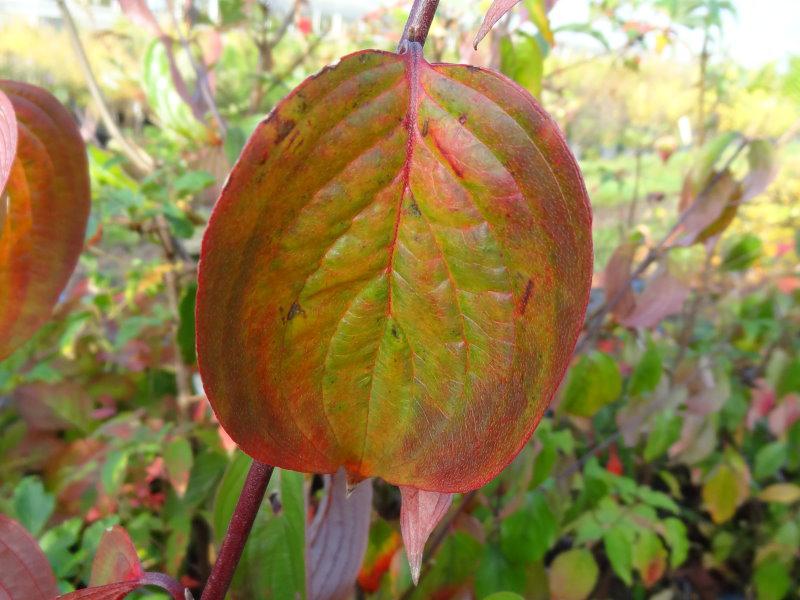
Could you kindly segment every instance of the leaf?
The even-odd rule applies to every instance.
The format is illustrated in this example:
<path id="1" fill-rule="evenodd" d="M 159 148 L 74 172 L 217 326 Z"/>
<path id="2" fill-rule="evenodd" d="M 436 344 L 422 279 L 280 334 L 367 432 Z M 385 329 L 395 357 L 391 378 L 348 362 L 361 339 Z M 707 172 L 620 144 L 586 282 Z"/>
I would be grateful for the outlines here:
<path id="1" fill-rule="evenodd" d="M 613 527 L 604 533 L 603 538 L 604 547 L 610 563 L 614 571 L 620 578 L 625 583 L 629 586 L 632 584 L 632 571 L 633 565 L 632 542 L 627 533 L 622 527 Z"/>
<path id="2" fill-rule="evenodd" d="M 176 437 L 167 444 L 164 450 L 163 458 L 169 480 L 175 490 L 178 497 L 183 497 L 187 489 L 193 462 L 193 454 L 190 442 L 185 437 Z"/>
<path id="3" fill-rule="evenodd" d="M 781 441 L 776 441 L 762 447 L 755 456 L 754 473 L 755 480 L 762 480 L 774 476 L 786 462 L 788 455 L 788 449 L 786 443 Z"/>
<path id="4" fill-rule="evenodd" d="M 689 287 L 679 278 L 672 273 L 668 265 L 662 265 L 647 283 L 645 289 L 636 299 L 636 305 L 634 310 L 620 321 L 624 326 L 639 328 L 655 328 L 663 319 L 680 312 L 690 291 Z"/>
<path id="5" fill-rule="evenodd" d="M 498 21 L 509 12 L 512 8 L 518 4 L 521 0 L 493 0 L 492 4 L 488 10 L 480 27 L 473 41 L 473 47 L 476 51 L 478 45 Z"/>
<path id="6" fill-rule="evenodd" d="M 617 399 L 622 389 L 622 378 L 618 367 L 614 359 L 605 353 L 593 352 L 589 354 L 581 356 L 576 364 L 571 369 L 565 386 L 563 400 L 563 408 L 567 413 L 584 417 L 592 417 L 602 408 Z"/>
<path id="7" fill-rule="evenodd" d="M 518 594 L 511 592 L 497 592 L 485 597 L 483 600 L 524 600 L 523 597 Z"/>
<path id="8" fill-rule="evenodd" d="M 512 39 L 510 36 L 503 37 L 500 42 L 500 69 L 502 73 L 508 76 L 537 97 L 541 95 L 541 90 L 543 70 L 543 53 L 536 38 L 525 33 L 521 32 Z"/>
<path id="9" fill-rule="evenodd" d="M 124 481 L 126 476 L 129 458 L 129 454 L 127 450 L 115 450 L 109 453 L 102 468 L 101 475 L 101 480 L 107 494 L 114 496 L 117 492 Z"/>
<path id="10" fill-rule="evenodd" d="M 658 348 L 652 341 L 648 341 L 646 349 L 631 376 L 629 384 L 629 394 L 636 396 L 655 390 L 661 379 L 663 370 L 661 354 Z"/>
<path id="11" fill-rule="evenodd" d="M 725 523 L 733 517 L 737 509 L 749 495 L 749 476 L 745 466 L 739 457 L 736 462 L 725 460 L 713 470 L 702 486 L 702 497 L 705 508 L 711 515 L 713 521 L 718 524 Z"/>
<path id="12" fill-rule="evenodd" d="M 636 303 L 630 280 L 633 261 L 636 251 L 640 244 L 636 241 L 626 241 L 616 248 L 606 265 L 603 275 L 603 282 L 606 301 L 612 307 L 612 315 L 618 320 L 628 315 L 634 310 Z"/>
<path id="13" fill-rule="evenodd" d="M 746 234 L 737 238 L 733 243 L 729 243 L 723 253 L 723 258 L 720 266 L 723 271 L 743 271 L 753 265 L 763 254 L 763 244 L 760 238 L 752 234 Z"/>
<path id="14" fill-rule="evenodd" d="M 83 244 L 90 204 L 88 165 L 84 143 L 70 113 L 50 94 L 39 87 L 0 79 L 0 144 L 0 182 L 8 177 L 4 193 L 0 193 L 0 360 L 5 358 L 36 331 L 48 318 L 77 263 Z M 9 125 L 9 102 L 19 125 L 15 158 L 9 173 L 5 173 L 14 140 L 13 127 Z"/>
<path id="15" fill-rule="evenodd" d="M 186 600 L 188 592 L 177 582 L 167 576 L 160 573 L 145 572 L 141 564 L 134 546 L 127 532 L 121 526 L 113 526 L 104 532 L 97 549 L 91 572 L 90 587 L 59 596 L 59 600 L 122 600 L 131 592 L 142 586 L 157 586 L 167 591 L 174 600 Z"/>
<path id="16" fill-rule="evenodd" d="M 179 349 L 184 363 L 188 365 L 192 365 L 196 362 L 195 339 L 196 335 L 195 324 L 195 315 L 197 286 L 194 283 L 185 288 L 179 304 L 179 323 L 176 335 Z"/>
<path id="17" fill-rule="evenodd" d="M 558 522 L 542 494 L 534 494 L 524 508 L 503 519 L 500 524 L 500 546 L 504 554 L 509 560 L 519 563 L 530 563 L 542 560 L 550 547 L 555 542 L 558 531 Z"/>
<path id="18" fill-rule="evenodd" d="M 371 517 L 372 495 L 372 480 L 360 483 L 348 494 L 345 471 L 342 469 L 332 476 L 326 476 L 326 495 L 322 500 L 313 519 L 306 529 L 306 562 L 311 567 L 307 573 L 307 595 L 309 600 L 345 600 L 351 596 L 367 546 Z"/>
<path id="19" fill-rule="evenodd" d="M 525 591 L 526 578 L 528 567 L 511 563 L 496 546 L 490 545 L 484 547 L 484 555 L 475 574 L 475 590 L 477 597 L 482 598 L 490 594 L 500 591 L 512 591 L 516 593 L 521 593 Z"/>
<path id="20" fill-rule="evenodd" d="M 664 537 L 670 548 L 671 553 L 670 560 L 670 566 L 673 570 L 684 563 L 688 557 L 689 547 L 689 541 L 686 527 L 682 521 L 674 517 L 669 517 L 662 522 L 664 529 Z"/>
<path id="21" fill-rule="evenodd" d="M 790 483 L 776 483 L 765 488 L 759 495 L 759 499 L 765 502 L 785 504 L 791 504 L 800 501 L 800 486 Z"/>
<path id="22" fill-rule="evenodd" d="M 38 536 L 50 518 L 55 508 L 55 499 L 53 495 L 46 492 L 40 478 L 30 476 L 24 478 L 15 488 L 12 501 L 15 513 L 21 524 L 34 536 Z"/>
<path id="23" fill-rule="evenodd" d="M 48 561 L 36 541 L 20 524 L 0 513 L 0 589 L 5 600 L 52 600 L 58 593 L 56 578 Z"/>
<path id="24" fill-rule="evenodd" d="M 92 566 L 90 581 L 90 586 L 97 586 L 124 581 L 138 580 L 144 573 L 135 548 L 126 531 L 121 526 L 115 526 L 106 530 L 101 539 Z"/>
<path id="25" fill-rule="evenodd" d="M 788 569 L 779 558 L 774 557 L 770 557 L 759 564 L 756 568 L 753 576 L 753 580 L 757 593 L 758 600 L 781 600 L 786 597 L 792 588 L 792 577 Z"/>
<path id="26" fill-rule="evenodd" d="M 685 209 L 681 215 L 681 224 L 676 230 L 676 245 L 686 246 L 703 241 L 725 229 L 735 216 L 738 205 L 741 201 L 741 188 L 728 169 L 711 179 L 708 186 Z"/>
<path id="27" fill-rule="evenodd" d="M 401 531 L 413 581 L 418 583 L 425 543 L 433 530 L 448 510 L 452 502 L 452 494 L 426 491 L 406 486 L 401 486 Z"/>
<path id="28" fill-rule="evenodd" d="M 17 151 L 18 131 L 16 117 L 13 106 L 9 98 L 0 90 L 0 202 L 0 226 L 3 222 L 5 217 L 5 187 L 11 172 Z"/>
<path id="29" fill-rule="evenodd" d="M 656 534 L 649 530 L 642 530 L 639 534 L 633 552 L 635 566 L 645 586 L 649 588 L 661 579 L 667 567 L 667 553 L 660 539 Z"/>
<path id="30" fill-rule="evenodd" d="M 549 3 L 544 0 L 525 0 L 525 7 L 528 13 L 529 18 L 536 26 L 541 36 L 551 47 L 555 45 L 555 41 L 554 37 L 547 14 L 550 8 Z"/>
<path id="31" fill-rule="evenodd" d="M 557 127 L 526 92 L 498 74 L 472 67 L 427 64 L 414 44 L 404 55 L 367 51 L 349 56 L 299 87 L 257 129 L 240 157 L 216 206 L 203 242 L 197 301 L 198 360 L 206 392 L 223 427 L 245 452 L 265 463 L 297 471 L 333 474 L 343 465 L 352 481 L 378 475 L 393 484 L 441 492 L 462 492 L 482 486 L 507 465 L 528 439 L 559 383 L 583 321 L 592 276 L 590 215 L 580 174 Z"/>
<path id="32" fill-rule="evenodd" d="M 742 193 L 741 202 L 745 202 L 755 197 L 765 191 L 778 174 L 779 166 L 776 157 L 776 146 L 768 140 L 758 139 L 750 142 L 748 146 L 748 156 L 749 170 L 742 183 Z"/>
<path id="33" fill-rule="evenodd" d="M 582 548 L 576 548 L 559 554 L 554 560 L 551 566 L 549 579 L 551 596 L 554 600 L 584 600 L 589 597 L 597 582 L 599 571 L 597 564 L 591 552 Z"/>
<path id="34" fill-rule="evenodd" d="M 154 15 L 148 6 L 146 0 L 119 0 L 120 6 L 124 14 L 137 24 L 143 27 L 149 31 L 150 35 L 157 36 L 163 35 L 163 32 L 159 24 Z"/>

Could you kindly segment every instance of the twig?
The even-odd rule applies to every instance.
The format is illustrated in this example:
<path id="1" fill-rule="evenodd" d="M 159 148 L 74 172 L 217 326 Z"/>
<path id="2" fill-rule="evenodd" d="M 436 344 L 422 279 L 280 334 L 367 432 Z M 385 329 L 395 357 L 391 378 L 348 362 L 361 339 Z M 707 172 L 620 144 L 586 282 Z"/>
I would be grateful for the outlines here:
<path id="1" fill-rule="evenodd" d="M 219 553 L 200 600 L 223 600 L 229 587 L 265 494 L 268 484 L 274 468 L 254 460 L 249 471 L 240 496 L 232 516 L 223 542 Z"/>
<path id="2" fill-rule="evenodd" d="M 415 0 L 411 10 L 398 46 L 398 52 L 403 52 L 408 42 L 415 42 L 424 46 L 436 11 L 440 0 Z"/>
<path id="3" fill-rule="evenodd" d="M 680 364 L 685 356 L 689 346 L 701 306 L 704 294 L 708 287 L 713 259 L 719 238 L 717 236 L 707 249 L 707 255 L 703 266 L 700 289 L 696 290 L 691 304 L 686 314 L 686 318 L 678 340 L 679 349 L 675 361 L 676 366 Z"/>
<path id="4" fill-rule="evenodd" d="M 121 151 L 132 164 L 139 175 L 146 175 L 153 171 L 155 164 L 152 158 L 141 148 L 124 136 L 111 113 L 109 107 L 90 65 L 89 60 L 73 18 L 64 0 L 57 0 L 63 19 L 80 67 L 88 86 L 91 95 L 100 112 L 101 118 L 110 136 L 117 142 Z"/>

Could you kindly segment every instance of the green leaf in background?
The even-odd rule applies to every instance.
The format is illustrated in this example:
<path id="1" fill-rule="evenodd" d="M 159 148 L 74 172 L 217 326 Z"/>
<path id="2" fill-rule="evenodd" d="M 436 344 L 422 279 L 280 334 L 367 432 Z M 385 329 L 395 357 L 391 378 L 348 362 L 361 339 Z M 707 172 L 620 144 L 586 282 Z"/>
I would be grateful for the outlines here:
<path id="1" fill-rule="evenodd" d="M 763 480 L 772 477 L 782 468 L 786 461 L 788 456 L 788 449 L 786 443 L 781 441 L 775 441 L 760 448 L 755 457 L 754 472 L 754 477 L 758 480 Z"/>
<path id="2" fill-rule="evenodd" d="M 82 519 L 75 517 L 67 520 L 54 527 L 47 530 L 42 536 L 39 541 L 42 550 L 47 557 L 58 579 L 65 579 L 75 574 L 81 564 L 89 559 L 83 552 L 73 552 L 72 547 L 76 545 L 80 539 L 81 530 L 83 525 Z"/>
<path id="3" fill-rule="evenodd" d="M 569 414 L 586 417 L 591 417 L 606 405 L 617 399 L 622 389 L 622 378 L 618 367 L 614 359 L 605 353 L 596 352 L 581 356 L 579 360 L 570 370 L 564 393 L 563 408 Z"/>
<path id="4" fill-rule="evenodd" d="M 536 38 L 523 32 L 516 32 L 512 41 L 511 37 L 503 37 L 500 42 L 501 72 L 511 78 L 537 98 L 541 96 L 544 54 Z"/>
<path id="5" fill-rule="evenodd" d="M 427 576 L 423 578 L 412 596 L 412 600 L 426 600 L 434 596 L 442 588 L 456 587 L 473 578 L 484 553 L 484 546 L 473 537 L 465 532 L 456 530 L 453 534 L 447 537 L 436 557 Z M 410 573 L 408 579 L 410 584 Z"/>
<path id="6" fill-rule="evenodd" d="M 38 536 L 44 526 L 50 518 L 55 508 L 55 499 L 53 495 L 46 492 L 41 480 L 36 477 L 30 476 L 22 479 L 14 490 L 12 502 L 16 518 L 34 537 Z"/>
<path id="7" fill-rule="evenodd" d="M 721 463 L 711 472 L 702 487 L 702 497 L 705 508 L 711 515 L 713 521 L 718 524 L 723 523 L 731 519 L 739 506 L 743 503 L 749 494 L 749 474 L 746 466 L 739 456 L 733 456 Z"/>
<path id="8" fill-rule="evenodd" d="M 227 457 L 215 451 L 206 450 L 194 457 L 188 485 L 183 500 L 186 506 L 191 507 L 199 506 L 208 497 L 223 474 L 228 463 Z"/>
<path id="9" fill-rule="evenodd" d="M 663 370 L 661 354 L 657 346 L 649 340 L 646 349 L 631 376 L 629 386 L 630 394 L 634 396 L 653 391 L 657 386 L 661 379 Z"/>
<path id="10" fill-rule="evenodd" d="M 179 497 L 183 497 L 186 492 L 193 463 L 193 455 L 190 442 L 184 437 L 176 437 L 169 442 L 164 450 L 163 457 L 165 466 L 169 480 Z"/>
<path id="11" fill-rule="evenodd" d="M 776 557 L 770 557 L 760 563 L 756 569 L 754 575 L 753 580 L 757 593 L 758 600 L 781 600 L 786 597 L 792 586 L 792 579 L 789 571 L 785 565 Z"/>
<path id="12" fill-rule="evenodd" d="M 515 564 L 509 561 L 498 546 L 491 544 L 485 546 L 485 551 L 475 576 L 475 590 L 479 598 L 501 591 L 512 591 L 516 593 L 525 593 L 526 583 L 526 570 L 524 566 Z"/>
<path id="13" fill-rule="evenodd" d="M 780 372 L 776 386 L 776 393 L 779 399 L 792 392 L 800 393 L 800 358 L 794 358 L 786 363 Z"/>
<path id="14" fill-rule="evenodd" d="M 195 333 L 195 312 L 197 285 L 193 282 L 184 289 L 179 305 L 179 322 L 176 335 L 178 344 L 182 358 L 185 364 L 192 365 L 196 363 Z"/>
<path id="15" fill-rule="evenodd" d="M 589 597 L 597 582 L 599 571 L 597 564 L 591 552 L 583 548 L 577 548 L 562 553 L 557 556 L 550 567 L 550 574 L 549 581 L 552 600 L 584 600 Z"/>
<path id="16" fill-rule="evenodd" d="M 107 494 L 111 496 L 115 495 L 124 481 L 127 470 L 129 455 L 128 450 L 115 450 L 109 453 L 103 466 L 101 472 L 101 481 Z"/>
<path id="17" fill-rule="evenodd" d="M 617 526 L 607 530 L 603 537 L 604 549 L 614 571 L 626 585 L 632 585 L 633 554 L 632 550 L 633 540 L 628 529 Z"/>
<path id="18" fill-rule="evenodd" d="M 173 191 L 179 196 L 192 196 L 198 194 L 212 185 L 216 182 L 215 176 L 205 171 L 188 171 L 177 178 L 172 184 Z"/>
<path id="19" fill-rule="evenodd" d="M 669 517 L 661 523 L 664 529 L 663 535 L 670 549 L 670 565 L 673 569 L 678 567 L 683 564 L 688 557 L 689 547 L 688 533 L 685 525 L 680 519 L 673 517 Z"/>
<path id="20" fill-rule="evenodd" d="M 485 597 L 484 600 L 524 600 L 524 598 L 518 594 L 511 592 L 497 592 Z"/>
<path id="21" fill-rule="evenodd" d="M 555 45 L 554 35 L 548 17 L 548 9 L 545 0 L 525 0 L 524 5 L 527 11 L 530 19 L 537 28 L 541 36 L 551 47 Z"/>
<path id="22" fill-rule="evenodd" d="M 543 495 L 539 493 L 533 493 L 524 507 L 503 520 L 500 526 L 500 546 L 504 555 L 511 561 L 517 563 L 528 563 L 541 560 L 555 540 L 558 532 L 558 524 L 555 516 L 548 505 Z"/>
<path id="23" fill-rule="evenodd" d="M 173 138 L 198 141 L 207 138 L 207 129 L 205 125 L 196 119 L 190 107 L 175 89 L 170 71 L 169 61 L 165 47 L 161 40 L 156 39 L 151 42 L 144 56 L 142 85 L 149 105 L 153 110 L 160 124 Z"/>
<path id="24" fill-rule="evenodd" d="M 671 445 L 679 439 L 682 425 L 682 419 L 671 410 L 667 410 L 657 414 L 653 419 L 650 431 L 646 438 L 645 447 L 643 456 L 646 462 L 650 462 L 665 454 Z"/>
<path id="25" fill-rule="evenodd" d="M 652 530 L 642 529 L 639 534 L 633 550 L 634 565 L 646 587 L 650 588 L 653 585 L 663 576 L 667 566 L 667 553 L 659 537 Z"/>
<path id="26" fill-rule="evenodd" d="M 725 271 L 741 271 L 745 270 L 754 264 L 763 254 L 763 244 L 760 238 L 752 234 L 745 234 L 737 238 L 731 243 L 727 244 L 723 254 L 721 269 Z"/>
<path id="27" fill-rule="evenodd" d="M 268 598 L 272 600 L 294 600 L 305 597 L 305 510 L 303 492 L 304 479 L 302 474 L 279 469 L 275 469 L 266 494 L 266 499 L 261 507 L 244 551 L 233 586 L 240 598 Z M 237 450 L 218 488 L 212 512 L 212 522 L 217 545 L 223 538 L 252 461 L 250 457 Z"/>

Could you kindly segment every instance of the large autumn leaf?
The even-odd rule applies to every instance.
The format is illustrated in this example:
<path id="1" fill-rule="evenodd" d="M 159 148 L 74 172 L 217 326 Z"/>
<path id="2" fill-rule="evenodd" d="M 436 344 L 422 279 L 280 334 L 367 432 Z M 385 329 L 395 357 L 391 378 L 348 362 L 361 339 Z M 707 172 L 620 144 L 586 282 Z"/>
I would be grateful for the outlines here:
<path id="1" fill-rule="evenodd" d="M 88 164 L 84 145 L 77 127 L 68 111 L 50 94 L 41 88 L 17 82 L 0 80 L 0 361 L 35 332 L 48 317 L 76 264 L 82 247 L 90 203 Z"/>
<path id="2" fill-rule="evenodd" d="M 343 465 L 352 481 L 377 475 L 393 483 L 438 492 L 466 491 L 481 486 L 507 465 L 530 436 L 562 378 L 583 320 L 592 274 L 591 218 L 586 192 L 577 166 L 556 126 L 526 91 L 497 73 L 469 66 L 426 63 L 417 43 L 401 55 L 368 50 L 351 55 L 302 84 L 258 127 L 233 171 L 212 216 L 203 244 L 197 304 L 198 357 L 206 392 L 223 426 L 244 451 L 263 462 L 293 470 L 332 473 Z"/>

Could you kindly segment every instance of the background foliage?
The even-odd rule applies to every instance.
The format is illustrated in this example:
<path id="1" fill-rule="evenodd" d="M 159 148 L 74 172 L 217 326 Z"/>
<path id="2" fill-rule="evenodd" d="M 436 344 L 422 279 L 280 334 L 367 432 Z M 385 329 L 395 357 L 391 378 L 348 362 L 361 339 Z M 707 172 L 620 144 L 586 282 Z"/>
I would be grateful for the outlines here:
<path id="1" fill-rule="evenodd" d="M 735 64 L 718 51 L 734 6 L 723 0 L 593 0 L 591 20 L 551 29 L 543 2 L 527 0 L 474 53 L 470 44 L 485 5 L 443 1 L 426 49 L 428 58 L 495 66 L 529 89 L 559 121 L 581 163 L 595 211 L 596 279 L 585 337 L 555 403 L 528 445 L 506 471 L 483 489 L 459 498 L 432 542 L 421 585 L 413 589 L 399 543 L 397 490 L 375 481 L 368 541 L 355 595 L 366 598 L 562 598 L 796 597 L 800 570 L 800 270 L 800 143 L 800 57 L 752 70 Z M 19 521 L 44 549 L 64 592 L 88 583 L 92 558 L 105 528 L 124 524 L 147 570 L 163 570 L 197 591 L 207 575 L 249 463 L 214 421 L 196 373 L 193 323 L 196 263 L 203 228 L 225 177 L 255 124 L 301 79 L 347 52 L 366 47 L 393 49 L 408 10 L 403 3 L 350 22 L 314 11 L 303 1 L 284 14 L 259 1 L 221 0 L 216 15 L 197 5 L 174 16 L 131 10 L 107 29 L 80 27 L 90 73 L 75 58 L 71 30 L 4 19 L 0 28 L 0 75 L 46 86 L 74 111 L 88 140 L 93 192 L 92 219 L 78 270 L 48 325 L 0 366 L 0 511 Z M 321 480 L 283 471 L 273 479 L 237 577 L 235 598 L 290 598 L 305 594 L 304 535 L 321 499 Z M 93 76 L 113 122 L 105 120 L 86 82 Z M 690 123 L 693 139 L 681 138 L 678 122 Z M 98 6 L 80 5 L 82 24 Z M 707 207 L 685 215 L 693 199 Z M 723 176 L 733 183 L 726 194 L 719 190 Z"/>

